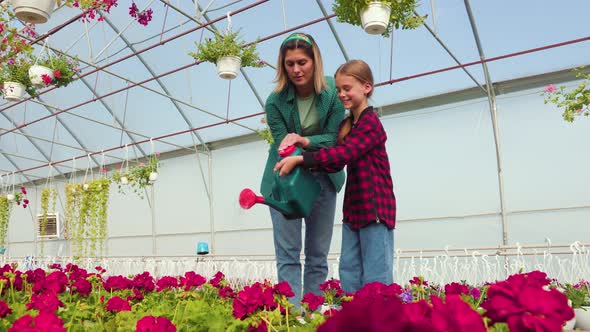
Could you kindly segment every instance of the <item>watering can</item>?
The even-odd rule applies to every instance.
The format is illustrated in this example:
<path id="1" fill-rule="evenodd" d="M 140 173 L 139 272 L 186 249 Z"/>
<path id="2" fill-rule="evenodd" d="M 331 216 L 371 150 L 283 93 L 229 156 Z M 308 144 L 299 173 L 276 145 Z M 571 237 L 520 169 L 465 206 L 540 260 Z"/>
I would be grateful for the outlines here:
<path id="1" fill-rule="evenodd" d="M 279 211 L 288 219 L 296 219 L 308 216 L 320 192 L 321 188 L 319 184 L 310 172 L 297 166 L 288 175 L 279 176 L 279 171 L 274 172 L 274 181 L 271 188 L 271 193 L 266 197 L 257 195 L 251 190 L 247 188 L 240 193 L 239 202 L 241 207 L 245 209 L 249 209 L 254 205 L 258 203 L 268 205 Z M 302 151 L 297 147 L 292 145 L 279 152 L 279 156 L 283 158 L 290 156 L 302 155 Z"/>

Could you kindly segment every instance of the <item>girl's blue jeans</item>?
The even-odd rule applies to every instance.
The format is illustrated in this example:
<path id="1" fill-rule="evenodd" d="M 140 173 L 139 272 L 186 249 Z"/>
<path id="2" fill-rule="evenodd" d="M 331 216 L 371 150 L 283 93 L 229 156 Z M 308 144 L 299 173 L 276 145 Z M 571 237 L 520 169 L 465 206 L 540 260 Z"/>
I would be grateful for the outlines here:
<path id="1" fill-rule="evenodd" d="M 342 233 L 342 242 L 341 255 L 339 265 L 339 273 L 341 281 L 341 285 L 344 291 L 350 293 L 357 291 L 370 282 L 380 282 L 387 285 L 393 283 L 393 262 L 394 230 L 387 228 L 383 223 L 374 223 L 359 229 L 353 229 L 346 224 L 343 224 Z"/>

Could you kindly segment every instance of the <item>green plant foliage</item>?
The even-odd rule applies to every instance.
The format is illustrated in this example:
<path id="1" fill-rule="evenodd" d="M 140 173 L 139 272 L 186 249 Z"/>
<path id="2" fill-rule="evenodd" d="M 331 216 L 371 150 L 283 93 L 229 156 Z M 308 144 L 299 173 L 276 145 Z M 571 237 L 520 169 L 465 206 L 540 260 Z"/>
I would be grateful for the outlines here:
<path id="1" fill-rule="evenodd" d="M 75 80 L 75 76 L 78 71 L 79 63 L 78 59 L 73 59 L 68 57 L 64 55 L 55 55 L 57 56 L 45 57 L 38 60 L 37 64 L 43 66 L 47 67 L 52 69 L 55 77 L 52 82 L 56 87 L 64 87 L 66 86 Z"/>
<path id="2" fill-rule="evenodd" d="M 109 193 L 110 180 L 106 178 L 102 178 L 81 184 L 70 184 L 66 185 L 66 226 L 68 233 L 73 245 L 73 253 L 75 257 L 95 257 L 104 255 L 104 243 L 107 233 L 107 212 Z"/>
<path id="3" fill-rule="evenodd" d="M 32 96 L 36 96 L 36 89 L 31 82 L 28 71 L 31 66 L 31 64 L 29 60 L 22 58 L 18 58 L 20 59 L 10 61 L 0 67 L 0 83 L 7 82 L 17 82 L 23 84 L 27 93 Z"/>
<path id="4" fill-rule="evenodd" d="M 207 39 L 198 46 L 198 53 L 190 52 L 189 54 L 198 61 L 217 63 L 218 59 L 225 56 L 236 56 L 240 58 L 242 67 L 261 67 L 265 64 L 259 57 L 256 51 L 256 42 L 246 47 L 244 42 L 238 36 L 239 31 L 223 34 L 215 33 L 214 39 Z"/>
<path id="5" fill-rule="evenodd" d="M 6 239 L 8 231 L 9 221 L 11 213 L 13 203 L 7 199 L 6 195 L 2 195 L 0 198 L 0 247 L 5 247 L 6 243 Z"/>
<path id="6" fill-rule="evenodd" d="M 551 84 L 546 87 L 544 94 L 545 98 L 544 103 L 553 103 L 559 108 L 563 110 L 562 116 L 565 121 L 569 122 L 573 122 L 575 118 L 583 115 L 587 117 L 590 116 L 590 74 L 585 74 L 581 71 L 582 67 L 574 70 L 579 72 L 576 75 L 577 78 L 582 78 L 583 80 L 578 86 L 571 90 L 566 90 L 566 86 L 561 86 L 557 88 Z"/>
<path id="7" fill-rule="evenodd" d="M 141 162 L 134 166 L 128 169 L 120 169 L 114 172 L 111 179 L 117 184 L 118 192 L 122 194 L 126 194 L 132 192 L 142 199 L 144 198 L 145 187 L 152 185 L 154 183 L 150 179 L 152 172 L 157 174 L 160 166 L 159 157 L 159 152 L 148 157 L 147 162 Z M 127 183 L 124 183 L 123 178 L 127 178 Z"/>
<path id="8" fill-rule="evenodd" d="M 391 11 L 389 22 L 390 23 L 383 36 L 388 37 L 394 29 L 415 29 L 423 25 L 427 16 L 417 16 L 413 13 L 419 5 L 417 0 L 335 0 L 333 6 L 333 10 L 337 17 L 338 22 L 346 23 L 357 26 L 362 26 L 360 13 L 372 2 L 379 2 L 390 5 Z"/>

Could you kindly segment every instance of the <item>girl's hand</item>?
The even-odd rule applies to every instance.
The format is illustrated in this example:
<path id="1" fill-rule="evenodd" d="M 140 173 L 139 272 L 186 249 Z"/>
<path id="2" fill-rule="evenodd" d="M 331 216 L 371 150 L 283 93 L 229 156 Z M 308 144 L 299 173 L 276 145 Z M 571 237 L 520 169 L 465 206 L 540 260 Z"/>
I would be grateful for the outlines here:
<path id="1" fill-rule="evenodd" d="M 308 147 L 310 142 L 308 141 L 310 140 L 305 137 L 303 137 L 295 133 L 289 133 L 289 134 L 285 136 L 285 137 L 280 144 L 278 150 L 279 152 L 291 145 L 295 145 L 302 148 L 306 148 Z"/>
<path id="2" fill-rule="evenodd" d="M 294 167 L 298 165 L 299 164 L 303 163 L 303 156 L 291 156 L 283 159 L 276 163 L 276 164 L 273 171 L 275 172 L 280 169 L 279 176 L 282 176 L 290 173 Z"/>

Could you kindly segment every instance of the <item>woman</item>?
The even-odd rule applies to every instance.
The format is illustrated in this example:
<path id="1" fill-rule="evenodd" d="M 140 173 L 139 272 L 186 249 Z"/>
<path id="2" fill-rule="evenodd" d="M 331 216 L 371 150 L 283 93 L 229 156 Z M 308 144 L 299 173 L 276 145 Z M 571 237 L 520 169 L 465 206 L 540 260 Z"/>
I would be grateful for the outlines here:
<path id="1" fill-rule="evenodd" d="M 333 78 L 324 77 L 322 60 L 319 48 L 311 36 L 301 33 L 295 33 L 288 36 L 281 45 L 278 58 L 276 82 L 277 86 L 268 98 L 265 105 L 266 119 L 272 134 L 274 141 L 270 149 L 261 185 L 261 192 L 265 197 L 270 194 L 273 177 L 273 169 L 279 158 L 277 151 L 294 144 L 309 152 L 335 145 L 339 126 L 344 117 L 344 108 L 338 99 Z M 345 178 L 343 172 L 329 174 L 321 172 L 313 172 L 314 176 L 321 186 L 321 192 L 309 216 L 305 217 L 305 260 L 302 291 L 302 272 L 300 258 L 302 243 L 302 219 L 288 220 L 278 211 L 270 207 L 279 282 L 288 281 L 295 295 L 291 300 L 298 309 L 303 294 L 311 293 L 320 294 L 319 285 L 325 281 L 328 273 L 327 257 L 332 236 L 337 192 L 341 189 Z"/>

